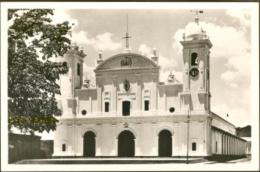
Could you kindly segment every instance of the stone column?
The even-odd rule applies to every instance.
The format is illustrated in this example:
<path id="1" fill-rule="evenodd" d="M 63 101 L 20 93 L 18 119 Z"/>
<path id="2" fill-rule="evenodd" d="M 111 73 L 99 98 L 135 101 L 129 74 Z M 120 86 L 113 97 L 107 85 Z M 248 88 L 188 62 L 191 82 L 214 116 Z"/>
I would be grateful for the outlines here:
<path id="1" fill-rule="evenodd" d="M 230 135 L 229 138 L 229 155 L 233 154 L 232 153 L 232 149 L 231 144 L 232 144 L 231 137 Z"/>
<path id="2" fill-rule="evenodd" d="M 237 144 L 236 141 L 237 141 L 234 137 L 233 140 L 233 146 L 232 144 L 233 150 L 233 154 L 236 155 L 237 148 Z"/>
<path id="3" fill-rule="evenodd" d="M 226 156 L 227 152 L 227 138 L 225 134 L 224 135 L 224 153 Z"/>
<path id="4" fill-rule="evenodd" d="M 199 64 L 199 78 L 200 82 L 199 80 L 200 84 L 200 88 L 198 89 L 202 90 L 205 90 L 205 76 L 204 69 L 205 71 L 204 66 L 204 62 L 201 60 Z"/>
<path id="5" fill-rule="evenodd" d="M 229 145 L 230 143 L 229 136 L 227 136 L 227 155 L 231 154 L 230 153 L 230 149 Z"/>
<path id="6" fill-rule="evenodd" d="M 243 147 L 243 142 L 241 140 L 240 142 L 240 154 L 243 154 L 243 148 L 242 145 Z"/>
<path id="7" fill-rule="evenodd" d="M 235 152 L 235 145 L 234 138 L 232 136 L 232 141 L 231 145 L 232 149 L 232 153 L 234 156 Z"/>
<path id="8" fill-rule="evenodd" d="M 142 75 L 140 74 L 136 74 L 137 87 L 136 98 L 137 104 L 136 102 L 137 106 L 136 110 L 141 116 L 142 112 L 142 81 L 141 83 L 142 79 Z"/>
<path id="9" fill-rule="evenodd" d="M 221 154 L 225 153 L 224 152 L 223 146 L 224 140 L 223 141 L 224 137 L 222 132 L 221 135 Z"/>
<path id="10" fill-rule="evenodd" d="M 237 143 L 237 139 L 235 139 L 235 155 L 237 155 L 237 145 L 238 147 Z"/>
<path id="11" fill-rule="evenodd" d="M 239 149 L 240 145 L 240 140 L 237 140 L 237 154 L 240 155 L 240 147 Z"/>
<path id="12" fill-rule="evenodd" d="M 240 145 L 240 140 L 237 139 L 237 155 L 240 155 L 240 153 L 239 150 L 240 152 L 239 145 L 240 147 L 239 143 Z"/>
<path id="13" fill-rule="evenodd" d="M 190 84 L 189 81 L 189 65 L 187 61 L 184 66 L 183 81 L 184 79 L 184 92 L 188 92 L 190 87 L 189 84 Z"/>
<path id="14" fill-rule="evenodd" d="M 102 91 L 101 84 L 99 83 L 101 79 L 99 76 L 97 79 L 97 101 L 98 107 L 97 111 L 98 115 L 102 115 Z"/>
<path id="15" fill-rule="evenodd" d="M 167 107 L 166 94 L 166 90 L 164 86 L 163 88 L 163 96 L 164 104 L 163 111 L 166 112 L 167 112 Z M 181 106 L 181 102 L 180 101 L 180 106 Z M 183 100 L 179 100 L 181 101 Z"/>
<path id="16" fill-rule="evenodd" d="M 233 144 L 233 137 L 229 136 L 230 137 L 229 140 L 229 145 L 230 151 L 230 155 L 233 155 L 233 147 L 234 149 Z"/>
<path id="17" fill-rule="evenodd" d="M 223 149 L 222 153 L 224 156 L 225 152 L 225 136 L 222 132 L 223 137 L 221 138 L 223 138 L 222 145 L 222 151 Z"/>
<path id="18" fill-rule="evenodd" d="M 241 141 L 239 139 L 238 146 L 238 152 L 240 156 L 241 154 Z"/>
<path id="19" fill-rule="evenodd" d="M 116 75 L 112 77 L 113 83 L 112 96 L 111 98 L 112 102 L 111 100 L 112 106 L 110 107 L 112 107 L 111 111 L 112 109 L 112 115 L 117 115 L 117 81 L 118 77 Z"/>
<path id="20" fill-rule="evenodd" d="M 234 137 L 235 145 L 236 145 L 235 148 L 235 153 L 237 156 L 238 152 L 238 146 L 237 141 L 239 141 L 235 138 Z"/>
<path id="21" fill-rule="evenodd" d="M 151 102 L 151 108 L 152 112 L 155 112 L 157 108 L 156 109 L 157 99 L 157 74 L 154 74 L 153 72 L 152 76 L 153 80 L 151 81 L 153 81 L 151 93 L 151 100 L 150 98 Z"/>

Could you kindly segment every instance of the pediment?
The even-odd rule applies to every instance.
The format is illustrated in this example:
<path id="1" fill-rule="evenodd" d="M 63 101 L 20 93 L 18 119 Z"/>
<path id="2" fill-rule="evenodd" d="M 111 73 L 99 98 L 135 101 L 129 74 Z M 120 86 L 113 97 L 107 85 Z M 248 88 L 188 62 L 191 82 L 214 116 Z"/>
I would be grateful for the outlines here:
<path id="1" fill-rule="evenodd" d="M 148 68 L 158 68 L 158 65 L 156 64 L 150 59 L 144 56 L 138 54 L 130 53 L 121 53 L 123 54 L 118 54 L 107 59 L 101 63 L 97 66 L 96 71 L 107 70 L 111 70 L 116 69 L 114 70 L 121 69 L 129 69 Z"/>

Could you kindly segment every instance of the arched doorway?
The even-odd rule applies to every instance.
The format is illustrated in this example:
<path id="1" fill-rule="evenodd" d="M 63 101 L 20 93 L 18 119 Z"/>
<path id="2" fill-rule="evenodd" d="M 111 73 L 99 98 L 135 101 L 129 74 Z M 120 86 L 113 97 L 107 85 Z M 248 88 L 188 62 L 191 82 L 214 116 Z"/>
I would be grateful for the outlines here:
<path id="1" fill-rule="evenodd" d="M 122 112 L 123 116 L 129 116 L 130 114 L 130 101 L 123 101 L 122 104 Z"/>
<path id="2" fill-rule="evenodd" d="M 83 156 L 86 157 L 94 157 L 95 155 L 96 145 L 95 140 L 96 134 L 91 131 L 89 131 L 84 134 L 83 145 Z"/>
<path id="3" fill-rule="evenodd" d="M 121 132 L 118 137 L 118 156 L 121 157 L 133 157 L 135 154 L 135 137 L 132 132 L 131 132 L 127 130 L 126 130 L 122 132 Z"/>
<path id="4" fill-rule="evenodd" d="M 172 156 L 172 135 L 170 131 L 166 130 L 162 130 L 159 134 L 158 149 L 159 150 L 158 153 L 160 157 L 168 157 Z"/>

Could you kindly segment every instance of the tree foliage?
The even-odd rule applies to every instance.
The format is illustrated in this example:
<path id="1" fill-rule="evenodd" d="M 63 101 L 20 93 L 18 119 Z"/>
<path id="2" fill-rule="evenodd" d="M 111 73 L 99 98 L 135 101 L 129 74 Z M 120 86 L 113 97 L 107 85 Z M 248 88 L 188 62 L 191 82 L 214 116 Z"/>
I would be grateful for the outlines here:
<path id="1" fill-rule="evenodd" d="M 61 115 L 61 111 L 58 107 L 55 94 L 60 94 L 60 87 L 56 82 L 60 75 L 68 72 L 67 66 L 61 63 L 55 62 L 49 59 L 62 56 L 66 53 L 70 46 L 70 41 L 66 35 L 71 28 L 68 22 L 57 24 L 53 24 L 50 16 L 53 15 L 53 10 L 49 9 L 16 10 L 10 9 L 8 12 L 8 18 L 10 25 L 8 29 L 8 96 L 9 130 L 13 125 L 24 131 L 28 131 L 32 132 L 37 131 L 41 132 L 45 130 L 48 131 L 56 129 L 56 120 L 53 115 Z"/>

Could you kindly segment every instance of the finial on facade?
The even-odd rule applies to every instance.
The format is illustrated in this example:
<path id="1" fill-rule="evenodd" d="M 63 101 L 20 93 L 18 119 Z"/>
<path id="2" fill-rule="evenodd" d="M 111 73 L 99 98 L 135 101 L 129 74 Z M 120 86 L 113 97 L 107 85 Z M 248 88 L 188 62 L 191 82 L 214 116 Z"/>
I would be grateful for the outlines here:
<path id="1" fill-rule="evenodd" d="M 78 50 L 78 46 L 77 46 L 76 42 L 72 42 L 71 46 L 72 50 Z"/>
<path id="2" fill-rule="evenodd" d="M 182 36 L 183 40 L 185 40 L 185 34 L 184 32 Z"/>
<path id="3" fill-rule="evenodd" d="M 197 23 L 198 25 L 199 21 L 199 14 L 204 12 L 202 11 L 204 10 L 191 10 L 191 12 L 194 12 L 196 16 L 195 17 L 195 23 Z"/>
<path id="4" fill-rule="evenodd" d="M 99 58 L 99 60 L 102 60 L 102 50 L 99 50 L 98 54 Z"/>
<path id="5" fill-rule="evenodd" d="M 132 38 L 129 36 L 128 29 L 128 15 L 127 13 L 126 20 L 126 36 L 122 38 L 126 40 L 126 50 L 129 50 L 129 38 Z"/>
<path id="6" fill-rule="evenodd" d="M 158 59 L 157 52 L 156 48 L 153 48 L 153 56 L 151 58 L 157 65 L 158 63 Z"/>
<path id="7" fill-rule="evenodd" d="M 103 62 L 103 61 L 102 57 L 103 59 L 102 54 L 102 50 L 99 50 L 98 55 L 99 57 L 97 61 L 97 64 L 101 64 L 99 63 Z"/>
<path id="8" fill-rule="evenodd" d="M 156 57 L 157 56 L 157 52 L 156 48 L 153 48 L 153 56 Z"/>
<path id="9" fill-rule="evenodd" d="M 170 83 L 174 82 L 174 76 L 172 72 L 172 70 L 168 76 L 168 82 Z"/>

